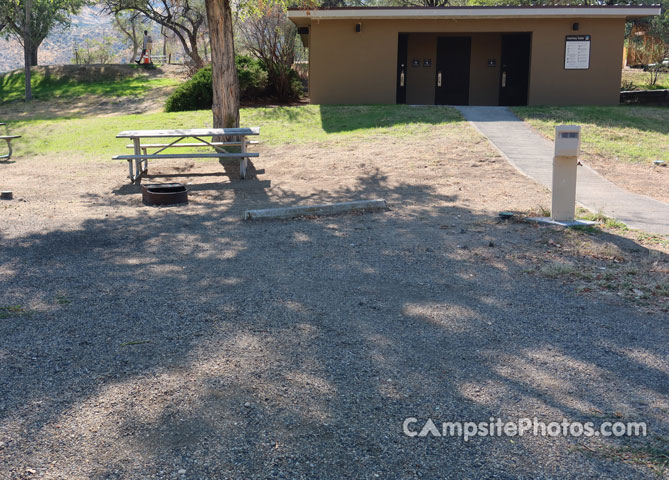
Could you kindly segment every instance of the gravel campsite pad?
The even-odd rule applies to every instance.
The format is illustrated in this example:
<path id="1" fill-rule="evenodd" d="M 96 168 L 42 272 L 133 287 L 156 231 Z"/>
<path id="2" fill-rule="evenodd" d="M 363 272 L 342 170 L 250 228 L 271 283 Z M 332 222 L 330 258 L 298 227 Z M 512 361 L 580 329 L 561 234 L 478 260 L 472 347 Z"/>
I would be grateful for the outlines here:
<path id="1" fill-rule="evenodd" d="M 0 205 L 0 478 L 333 479 L 356 478 L 633 478 L 666 476 L 669 424 L 668 258 L 665 240 L 614 228 L 565 231 L 497 218 L 501 210 L 526 212 L 550 205 L 550 193 L 509 167 L 464 121 L 456 126 L 432 128 L 424 137 L 379 137 L 360 142 L 328 141 L 303 145 L 260 146 L 251 180 L 237 181 L 235 167 L 224 168 L 216 162 L 167 161 L 150 165 L 151 181 L 188 183 L 190 204 L 167 208 L 142 207 L 138 187 L 126 184 L 124 164 L 72 155 L 24 158 L 0 167 L 3 185 L 11 185 L 15 198 Z M 438 422 L 537 419 L 545 421 L 648 422 L 649 435 L 644 438 L 523 437 L 425 438 L 404 436 L 402 426 L 408 417 Z M 374 198 L 387 199 L 389 211 L 281 221 L 241 221 L 245 209 Z"/>

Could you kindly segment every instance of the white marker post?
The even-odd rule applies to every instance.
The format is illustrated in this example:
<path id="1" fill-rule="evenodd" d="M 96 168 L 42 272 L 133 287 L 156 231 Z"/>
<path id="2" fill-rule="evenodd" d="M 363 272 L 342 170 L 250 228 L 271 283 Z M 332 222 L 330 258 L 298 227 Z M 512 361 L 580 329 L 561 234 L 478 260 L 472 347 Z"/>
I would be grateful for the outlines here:
<path id="1" fill-rule="evenodd" d="M 532 221 L 568 227 L 580 225 L 592 225 L 598 222 L 594 222 L 574 219 L 575 211 L 578 157 L 580 150 L 581 127 L 576 125 L 560 125 L 555 127 L 555 147 L 553 160 L 552 181 L 552 201 L 550 218 L 527 218 Z"/>
<path id="2" fill-rule="evenodd" d="M 580 152 L 580 139 L 581 127 L 574 125 L 560 125 L 555 127 L 555 151 L 553 161 L 552 184 L 552 199 L 551 216 L 554 221 L 568 223 L 574 221 L 578 156 Z"/>

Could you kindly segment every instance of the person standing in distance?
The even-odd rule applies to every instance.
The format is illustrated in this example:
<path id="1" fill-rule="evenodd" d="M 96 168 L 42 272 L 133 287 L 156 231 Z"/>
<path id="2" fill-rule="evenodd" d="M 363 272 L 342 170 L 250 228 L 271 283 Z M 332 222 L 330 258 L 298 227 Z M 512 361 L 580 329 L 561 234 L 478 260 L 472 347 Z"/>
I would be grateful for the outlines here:
<path id="1" fill-rule="evenodd" d="M 143 39 L 142 52 L 139 58 L 135 63 L 140 64 L 142 60 L 147 53 L 147 51 L 150 51 L 152 47 L 152 39 L 151 37 L 145 29 Z"/>

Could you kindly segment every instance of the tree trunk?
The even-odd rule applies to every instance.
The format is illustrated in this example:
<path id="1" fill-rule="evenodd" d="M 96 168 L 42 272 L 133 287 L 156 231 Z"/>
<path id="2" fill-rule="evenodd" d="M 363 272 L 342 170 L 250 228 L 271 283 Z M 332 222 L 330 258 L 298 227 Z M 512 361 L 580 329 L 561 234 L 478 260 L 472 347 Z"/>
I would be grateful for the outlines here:
<path id="1" fill-rule="evenodd" d="M 138 58 L 139 46 L 139 42 L 137 29 L 134 18 L 130 20 L 131 24 L 131 30 L 129 34 L 129 32 L 125 32 L 127 36 L 129 36 L 132 43 L 132 57 L 130 63 L 136 62 Z M 119 24 L 120 26 L 120 21 Z"/>
<path id="2" fill-rule="evenodd" d="M 239 126 L 239 85 L 235 63 L 234 41 L 231 9 L 229 0 L 206 0 L 206 4 L 210 37 L 212 65 L 213 103 L 212 107 L 213 115 L 213 124 L 215 128 L 233 128 Z"/>
<path id="3" fill-rule="evenodd" d="M 184 49 L 184 50 L 192 60 L 194 64 L 198 69 L 204 67 L 204 61 L 200 55 L 197 43 L 197 35 L 190 35 L 189 33 L 188 38 L 189 36 L 190 49 Z M 213 0 L 212 1 L 220 2 L 223 0 Z M 207 0 L 208 3 L 211 0 Z"/>
<path id="4" fill-rule="evenodd" d="M 31 58 L 32 46 L 30 26 L 31 9 L 32 7 L 31 0 L 25 0 L 25 7 L 24 38 L 23 37 L 24 45 L 24 58 L 25 80 L 25 100 L 28 101 L 32 100 L 31 79 Z"/>
<path id="5" fill-rule="evenodd" d="M 38 51 L 39 45 L 37 45 L 33 43 L 31 46 L 30 57 L 30 65 L 33 66 L 37 66 L 38 64 Z"/>

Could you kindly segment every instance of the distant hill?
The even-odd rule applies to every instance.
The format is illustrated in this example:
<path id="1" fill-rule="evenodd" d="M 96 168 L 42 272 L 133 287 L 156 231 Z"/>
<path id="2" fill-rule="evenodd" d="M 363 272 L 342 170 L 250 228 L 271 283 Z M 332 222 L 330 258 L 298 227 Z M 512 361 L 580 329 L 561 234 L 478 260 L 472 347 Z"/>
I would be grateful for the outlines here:
<path id="1" fill-rule="evenodd" d="M 100 7 L 85 7 L 77 16 L 73 17 L 70 28 L 57 28 L 47 37 L 40 47 L 38 53 L 38 65 L 55 65 L 72 63 L 74 45 L 83 43 L 86 38 L 99 39 L 109 35 L 119 37 L 113 30 L 111 16 L 103 13 Z M 23 51 L 20 44 L 11 36 L 8 40 L 0 37 L 0 49 L 3 53 L 0 57 L 0 73 L 23 67 Z M 121 41 L 114 45 L 113 49 L 115 54 L 120 54 L 128 47 Z"/>

